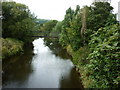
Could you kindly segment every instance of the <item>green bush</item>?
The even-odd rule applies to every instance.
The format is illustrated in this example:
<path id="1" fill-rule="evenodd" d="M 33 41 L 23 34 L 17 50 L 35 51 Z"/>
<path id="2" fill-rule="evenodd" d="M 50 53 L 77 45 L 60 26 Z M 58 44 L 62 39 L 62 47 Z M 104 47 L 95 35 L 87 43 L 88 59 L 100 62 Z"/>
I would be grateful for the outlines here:
<path id="1" fill-rule="evenodd" d="M 91 79 L 95 82 L 88 87 L 104 88 L 117 87 L 120 82 L 120 54 L 119 37 L 120 37 L 119 33 L 120 29 L 118 25 L 112 25 L 107 27 L 101 28 L 95 33 L 91 36 L 91 40 L 89 44 L 90 48 L 90 53 L 88 57 L 88 58 L 90 61 L 90 62 L 87 66 L 88 71 L 89 69 L 90 76 L 89 74 L 89 79 Z"/>
<path id="2" fill-rule="evenodd" d="M 2 42 L 2 59 L 3 59 L 7 57 L 15 54 L 21 51 L 23 51 L 23 42 L 21 41 L 19 41 L 15 39 L 7 38 L 5 39 L 1 38 Z"/>

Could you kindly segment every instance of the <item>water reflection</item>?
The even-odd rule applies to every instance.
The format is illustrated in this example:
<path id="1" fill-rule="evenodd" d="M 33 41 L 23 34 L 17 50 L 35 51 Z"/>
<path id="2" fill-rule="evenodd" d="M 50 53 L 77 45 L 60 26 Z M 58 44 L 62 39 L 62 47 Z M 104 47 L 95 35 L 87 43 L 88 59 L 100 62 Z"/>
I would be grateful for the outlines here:
<path id="1" fill-rule="evenodd" d="M 44 43 L 42 39 L 38 39 L 40 40 L 36 40 L 33 42 L 34 46 L 34 51 L 35 55 L 32 60 L 32 62 L 33 72 L 29 78 L 29 80 L 27 84 L 28 87 L 33 87 L 33 88 L 37 87 L 44 88 L 58 88 L 60 87 L 60 83 L 61 79 L 65 78 L 69 78 L 70 72 L 73 67 L 73 66 L 72 62 L 68 59 L 64 60 L 59 57 L 57 57 L 53 54 L 52 53 L 50 49 L 42 44 Z M 29 83 L 30 82 L 32 83 Z"/>
<path id="2" fill-rule="evenodd" d="M 12 58 L 12 60 L 8 60 L 13 62 L 8 64 L 8 66 L 5 62 L 4 67 L 5 65 L 4 70 L 3 78 L 4 84 L 3 82 L 4 87 L 13 87 L 22 88 L 20 87 L 29 88 L 79 88 L 81 87 L 80 84 L 77 74 L 73 69 L 74 65 L 73 64 L 70 60 L 71 59 L 63 59 L 60 57 L 55 55 L 48 47 L 44 45 L 43 39 L 39 38 L 33 42 L 34 47 L 34 51 L 33 51 L 35 55 L 33 56 L 32 57 L 32 53 L 28 55 L 27 53 L 21 56 L 17 56 Z M 28 52 L 30 52 L 29 49 Z M 60 53 L 62 53 L 61 51 Z"/>
<path id="3" fill-rule="evenodd" d="M 17 55 L 7 59 L 3 61 L 3 66 L 2 64 L 3 73 L 2 78 L 3 84 L 2 82 L 3 86 L 4 87 L 17 87 L 27 80 L 29 75 L 31 75 L 29 74 L 33 72 L 33 70 L 31 64 L 30 65 L 32 58 L 32 49 L 29 49 L 32 47 L 28 47 L 27 49 L 26 47 L 25 53 L 20 56 Z"/>
<path id="4" fill-rule="evenodd" d="M 56 43 L 53 43 L 49 45 L 48 46 L 54 55 L 55 55 L 63 59 L 72 59 L 72 58 L 67 52 L 65 48 L 64 50 L 60 44 L 57 43 L 59 42 L 54 42 Z"/>

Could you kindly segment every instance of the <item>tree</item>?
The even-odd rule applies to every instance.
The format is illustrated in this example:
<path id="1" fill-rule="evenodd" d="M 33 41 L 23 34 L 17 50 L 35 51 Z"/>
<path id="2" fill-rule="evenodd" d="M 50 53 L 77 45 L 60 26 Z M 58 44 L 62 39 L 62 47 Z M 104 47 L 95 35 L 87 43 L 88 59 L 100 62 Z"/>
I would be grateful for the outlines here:
<path id="1" fill-rule="evenodd" d="M 60 40 L 59 40 L 63 47 L 64 46 L 66 46 L 71 43 L 69 42 L 71 41 L 68 35 L 69 30 L 68 32 L 69 29 L 67 28 L 70 28 L 70 24 L 73 18 L 74 14 L 74 9 L 73 11 L 70 7 L 67 11 L 66 9 L 66 14 L 63 21 L 62 20 L 63 24 L 60 36 Z"/>
<path id="2" fill-rule="evenodd" d="M 2 33 L 4 38 L 8 37 L 15 38 L 21 40 L 25 42 L 29 42 L 33 39 L 29 36 L 33 34 L 34 33 L 30 32 L 34 30 L 36 25 L 35 20 L 35 16 L 33 16 L 30 12 L 30 11 L 26 5 L 14 2 L 4 2 L 2 3 L 3 15 L 3 33 Z"/>
<path id="3" fill-rule="evenodd" d="M 113 7 L 111 6 L 110 5 L 108 2 L 97 2 L 93 3 L 90 7 L 88 7 L 87 17 L 86 20 L 86 24 L 87 28 L 85 34 L 85 43 L 88 44 L 91 39 L 91 37 L 90 36 L 96 32 L 99 28 L 109 26 L 117 23 L 116 16 L 116 15 L 112 13 Z"/>
<path id="4" fill-rule="evenodd" d="M 108 2 L 96 2 L 91 5 L 93 6 L 90 6 L 89 11 L 89 15 L 87 19 L 87 29 L 91 29 L 93 31 L 97 31 L 99 28 L 104 27 L 107 25 L 112 25 L 113 24 L 117 23 L 115 17 L 116 16 L 112 14 L 113 7 L 111 6 L 110 5 Z M 108 24 L 108 20 L 111 21 L 113 22 L 110 24 L 111 23 Z"/>
<path id="5" fill-rule="evenodd" d="M 57 23 L 50 33 L 51 38 L 52 37 L 56 37 L 60 38 L 60 34 L 62 29 L 63 22 L 57 22 Z"/>

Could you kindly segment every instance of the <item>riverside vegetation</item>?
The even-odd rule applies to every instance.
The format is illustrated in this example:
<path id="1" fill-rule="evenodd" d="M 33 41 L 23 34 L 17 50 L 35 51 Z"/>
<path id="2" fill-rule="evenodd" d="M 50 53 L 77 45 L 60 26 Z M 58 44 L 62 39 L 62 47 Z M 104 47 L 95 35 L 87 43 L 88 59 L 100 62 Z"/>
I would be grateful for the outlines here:
<path id="1" fill-rule="evenodd" d="M 67 11 L 66 9 L 66 14 L 63 21 L 55 21 L 55 20 L 47 22 L 40 26 L 40 31 L 45 31 L 47 32 L 47 36 L 55 36 L 59 39 L 45 38 L 44 40 L 46 45 L 51 46 L 56 45 L 54 44 L 58 43 L 67 50 L 68 53 L 72 56 L 73 60 L 72 60 L 76 67 L 78 71 L 81 74 L 80 79 L 81 79 L 84 86 L 84 88 L 117 88 L 120 84 L 120 43 L 119 45 L 120 39 L 120 26 L 116 19 L 116 14 L 112 13 L 113 8 L 109 3 L 105 2 L 95 2 L 97 3 L 93 3 L 90 7 L 86 6 L 84 6 L 81 10 L 79 5 L 76 6 L 76 10 L 72 10 L 70 7 Z"/>
<path id="2" fill-rule="evenodd" d="M 37 29 L 39 25 L 39 24 L 49 21 L 47 20 L 42 19 L 38 19 L 34 16 L 35 15 L 31 13 L 29 9 L 26 5 L 14 2 L 2 2 L 2 15 L 3 13 L 2 22 L 2 38 L 0 39 L 2 43 L 2 59 L 3 59 L 9 56 L 14 55 L 22 51 L 23 51 L 23 46 L 25 46 L 31 43 L 34 39 L 34 38 L 30 36 L 34 35 L 34 31 L 39 29 Z"/>
<path id="3" fill-rule="evenodd" d="M 3 11 L 3 45 L 3 51 L 5 56 L 9 52 L 11 52 L 11 48 L 9 51 L 8 49 L 13 47 L 14 46 L 13 50 L 14 49 L 18 48 L 12 53 L 15 53 L 22 50 L 21 47 L 22 49 L 23 44 L 27 44 L 31 42 L 34 38 L 30 37 L 30 35 L 34 35 L 33 31 L 38 30 L 38 31 L 47 32 L 43 35 L 50 37 L 57 37 L 57 39 L 55 38 L 49 38 L 45 37 L 44 39 L 45 43 L 49 47 L 59 43 L 62 47 L 66 49 L 68 53 L 72 56 L 72 60 L 78 71 L 81 75 L 80 79 L 81 79 L 84 86 L 84 88 L 117 88 L 120 84 L 120 52 L 120 26 L 116 19 L 116 14 L 112 13 L 113 8 L 109 3 L 105 2 L 98 2 L 94 3 L 90 6 L 85 6 L 81 9 L 79 5 L 76 6 L 76 10 L 72 10 L 70 7 L 67 11 L 66 9 L 66 14 L 63 21 L 51 20 L 49 20 L 43 23 L 40 22 L 40 26 L 36 21 L 36 17 L 32 14 L 30 12 L 27 6 L 26 5 L 13 2 L 4 2 L 2 3 Z M 10 47 L 5 44 L 9 43 Z M 13 39 L 7 39 L 9 38 L 15 38 Z M 15 41 L 18 40 L 20 41 Z"/>
<path id="4" fill-rule="evenodd" d="M 17 54 L 19 52 L 23 51 L 23 43 L 24 42 L 20 41 L 14 39 L 8 38 L 5 39 L 1 38 L 2 42 L 2 59 L 6 58 L 6 57 Z"/>

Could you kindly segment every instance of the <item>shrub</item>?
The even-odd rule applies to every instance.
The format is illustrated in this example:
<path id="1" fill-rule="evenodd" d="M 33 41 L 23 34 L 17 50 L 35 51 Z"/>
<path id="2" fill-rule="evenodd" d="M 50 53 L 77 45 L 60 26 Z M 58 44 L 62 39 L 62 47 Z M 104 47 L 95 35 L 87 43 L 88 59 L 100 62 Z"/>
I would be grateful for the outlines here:
<path id="1" fill-rule="evenodd" d="M 120 60 L 119 62 L 120 58 L 120 54 L 119 37 L 120 37 L 119 33 L 120 29 L 118 25 L 112 25 L 107 27 L 101 28 L 95 33 L 91 36 L 91 40 L 89 44 L 90 48 L 90 53 L 88 57 L 88 58 L 90 61 L 91 62 L 87 65 L 87 69 L 88 69 L 90 73 L 89 77 L 91 80 L 92 78 L 94 82 L 95 83 L 90 86 L 91 87 L 103 88 L 114 87 L 118 87 L 118 85 L 120 82 Z"/>
<path id="2" fill-rule="evenodd" d="M 15 54 L 21 51 L 23 51 L 23 48 L 22 50 L 23 46 L 23 42 L 21 41 L 19 41 L 15 39 L 7 38 L 5 39 L 1 38 L 2 42 L 2 57 L 3 59 L 7 57 Z"/>

